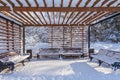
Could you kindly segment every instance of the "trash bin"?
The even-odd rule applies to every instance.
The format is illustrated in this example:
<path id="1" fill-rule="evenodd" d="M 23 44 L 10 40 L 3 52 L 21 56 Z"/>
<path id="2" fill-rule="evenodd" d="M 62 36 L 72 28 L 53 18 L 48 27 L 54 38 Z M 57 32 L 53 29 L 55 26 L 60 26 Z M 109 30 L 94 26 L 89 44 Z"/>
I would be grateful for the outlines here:
<path id="1" fill-rule="evenodd" d="M 32 51 L 33 50 L 30 49 L 26 50 L 27 54 L 29 54 L 29 58 L 28 56 L 29 62 L 31 58 L 32 60 Z"/>
<path id="2" fill-rule="evenodd" d="M 90 48 L 89 51 L 89 58 L 91 54 L 94 54 L 94 49 Z"/>

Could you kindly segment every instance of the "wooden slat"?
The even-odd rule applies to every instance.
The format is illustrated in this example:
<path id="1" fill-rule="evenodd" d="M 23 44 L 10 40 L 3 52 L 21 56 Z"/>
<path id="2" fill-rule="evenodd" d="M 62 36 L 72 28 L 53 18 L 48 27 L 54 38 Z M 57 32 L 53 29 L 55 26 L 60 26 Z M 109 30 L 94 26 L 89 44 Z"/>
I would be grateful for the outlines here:
<path id="1" fill-rule="evenodd" d="M 103 6 L 110 0 L 104 0 L 102 4 L 100 5 Z"/>
<path id="2" fill-rule="evenodd" d="M 84 6 L 84 7 L 88 7 L 87 6 L 90 2 L 92 0 L 87 0 L 87 1 Z"/>
<path id="3" fill-rule="evenodd" d="M 63 24 L 65 20 L 68 13 L 69 12 L 66 12 L 64 17 L 62 23 Z M 73 0 L 70 0 L 69 3 L 68 7 L 70 7 L 72 3 Z"/>
<path id="4" fill-rule="evenodd" d="M 43 18 L 45 23 L 47 24 L 47 22 L 45 18 L 46 17 L 44 17 L 42 12 L 39 13 L 41 14 Z"/>
<path id="5" fill-rule="evenodd" d="M 79 0 L 76 5 L 76 7 L 78 7 L 82 1 L 83 0 Z"/>
<path id="6" fill-rule="evenodd" d="M 1 0 L 0 1 L 0 3 L 4 6 L 8 5 L 7 4 Z"/>
<path id="7" fill-rule="evenodd" d="M 34 0 L 37 7 L 39 7 L 39 5 L 37 1 L 38 0 Z"/>
<path id="8" fill-rule="evenodd" d="M 21 12 L 25 17 L 31 21 L 31 23 L 36 24 L 32 19 L 28 17 L 28 13 L 27 15 L 23 12 Z M 30 15 L 29 14 L 29 16 L 30 16 Z"/>
<path id="9" fill-rule="evenodd" d="M 79 19 L 84 16 L 87 12 L 83 12 L 83 14 L 78 17 L 73 23 L 74 23 Z"/>
<path id="10" fill-rule="evenodd" d="M 33 16 L 30 12 L 26 12 L 29 14 L 27 15 L 31 15 L 30 16 L 33 20 L 31 21 L 37 22 L 33 24 L 39 24 L 39 23 Z"/>
<path id="11" fill-rule="evenodd" d="M 93 19 L 87 22 L 90 23 L 91 23 L 105 16 L 111 12 L 105 12 L 107 13 L 102 13 L 104 14 L 100 15 Z"/>
<path id="12" fill-rule="evenodd" d="M 58 20 L 58 24 L 60 24 L 60 23 L 61 11 L 59 14 Z M 59 6 L 63 7 L 63 0 L 61 0 L 61 5 Z"/>
<path id="13" fill-rule="evenodd" d="M 34 13 L 42 24 L 44 24 L 36 12 L 34 12 Z"/>
<path id="14" fill-rule="evenodd" d="M 119 0 L 113 0 L 108 4 L 107 5 L 107 6 L 111 6 L 113 4 L 117 1 Z"/>
<path id="15" fill-rule="evenodd" d="M 19 20 L 15 17 L 14 16 L 10 16 L 8 13 L 0 12 L 1 13 L 13 19 L 18 22 L 23 24 L 23 22 Z"/>
<path id="16" fill-rule="evenodd" d="M 13 7 L 16 5 L 10 0 L 7 0 L 9 4 Z"/>
<path id="17" fill-rule="evenodd" d="M 28 24 L 28 22 L 25 22 L 23 18 L 21 18 L 10 12 L 8 12 L 9 14 L 15 17 L 21 21 L 23 21 L 24 24 Z"/>
<path id="18" fill-rule="evenodd" d="M 21 12 L 20 13 L 17 12 L 14 13 L 21 17 L 22 18 L 31 24 L 34 24 L 32 22 L 28 20 L 28 18 Z M 21 14 L 20 13 L 21 13 Z M 22 15 L 21 15 L 22 14 Z"/>
<path id="19" fill-rule="evenodd" d="M 23 4 L 19 1 L 21 0 L 16 0 L 21 7 L 23 7 Z"/>
<path id="20" fill-rule="evenodd" d="M 78 24 L 80 23 L 85 19 L 90 16 L 93 12 L 89 12 L 88 14 L 84 16 L 84 19 L 76 21 L 75 23 Z"/>
<path id="21" fill-rule="evenodd" d="M 94 7 L 98 2 L 99 4 L 100 0 L 96 0 L 93 4 L 92 7 Z"/>
<path id="22" fill-rule="evenodd" d="M 25 1 L 29 7 L 31 7 L 31 3 L 30 5 L 29 0 L 25 0 Z"/>

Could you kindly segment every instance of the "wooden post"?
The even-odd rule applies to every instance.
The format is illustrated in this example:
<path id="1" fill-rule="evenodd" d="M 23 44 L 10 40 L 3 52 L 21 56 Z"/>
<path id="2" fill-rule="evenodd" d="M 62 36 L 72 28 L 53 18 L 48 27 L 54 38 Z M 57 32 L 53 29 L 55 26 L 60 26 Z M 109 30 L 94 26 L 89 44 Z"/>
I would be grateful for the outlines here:
<path id="1" fill-rule="evenodd" d="M 7 42 L 6 43 L 7 49 L 9 52 L 9 25 L 7 19 L 6 21 L 6 34 L 7 32 L 6 38 Z"/>
<path id="2" fill-rule="evenodd" d="M 19 27 L 19 53 L 21 53 L 21 45 L 22 47 L 21 41 L 22 37 L 21 39 L 21 27 Z"/>
<path id="3" fill-rule="evenodd" d="M 64 47 L 64 25 L 63 27 L 63 49 Z"/>
<path id="4" fill-rule="evenodd" d="M 72 27 L 71 25 L 70 37 L 71 41 L 70 39 L 70 46 L 72 49 Z"/>
<path id="5" fill-rule="evenodd" d="M 88 49 L 90 49 L 90 26 L 88 26 Z"/>
<path id="6" fill-rule="evenodd" d="M 82 26 L 82 50 L 84 53 L 84 26 Z"/>
<path id="7" fill-rule="evenodd" d="M 12 22 L 12 50 L 16 49 L 14 47 L 14 24 Z"/>
<path id="8" fill-rule="evenodd" d="M 53 48 L 53 25 L 51 28 L 51 48 Z"/>
<path id="9" fill-rule="evenodd" d="M 23 26 L 23 54 L 25 54 L 25 26 Z"/>

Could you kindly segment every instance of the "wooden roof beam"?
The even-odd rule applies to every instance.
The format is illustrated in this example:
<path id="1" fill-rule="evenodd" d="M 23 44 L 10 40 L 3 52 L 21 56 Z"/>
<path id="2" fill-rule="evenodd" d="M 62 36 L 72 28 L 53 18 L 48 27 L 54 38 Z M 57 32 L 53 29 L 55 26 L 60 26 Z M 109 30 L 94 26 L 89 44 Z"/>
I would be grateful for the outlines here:
<path id="1" fill-rule="evenodd" d="M 49 26 L 47 27 L 52 26 L 62 26 L 60 27 L 65 26 L 79 26 L 77 25 L 82 26 L 89 26 L 93 24 L 38 24 L 32 25 L 34 24 L 30 24 L 28 25 L 23 25 L 26 26 L 41 26 L 45 27 Z"/>
<path id="2" fill-rule="evenodd" d="M 120 11 L 120 7 L 69 7 L 71 8 L 67 7 L 61 7 L 63 8 L 59 7 L 53 7 L 55 8 L 51 7 L 14 7 L 13 10 L 16 11 L 34 11 L 47 12 L 69 12 L 82 11 L 80 12 L 85 11 L 97 11 L 95 12 L 102 11 L 110 11 L 111 12 Z M 0 6 L 0 11 L 11 11 L 10 8 L 11 7 Z"/>

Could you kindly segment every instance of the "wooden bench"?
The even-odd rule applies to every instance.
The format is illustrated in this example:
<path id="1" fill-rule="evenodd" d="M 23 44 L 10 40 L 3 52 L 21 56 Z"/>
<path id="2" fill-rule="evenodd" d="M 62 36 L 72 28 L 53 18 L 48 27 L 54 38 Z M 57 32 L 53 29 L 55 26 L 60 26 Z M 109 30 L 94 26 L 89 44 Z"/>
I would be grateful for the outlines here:
<path id="1" fill-rule="evenodd" d="M 90 55 L 90 60 L 91 62 L 93 58 L 97 59 L 99 63 L 99 67 L 103 62 L 109 64 L 115 71 L 119 66 L 120 68 L 120 52 L 109 50 L 104 49 L 100 49 L 98 53 L 96 54 Z"/>
<path id="2" fill-rule="evenodd" d="M 1 53 L 0 55 L 0 59 L 3 59 L 8 58 L 7 62 L 13 62 L 14 64 L 21 63 L 22 63 L 23 67 L 24 65 L 24 60 L 28 58 L 30 56 L 28 55 L 21 55 L 14 51 L 12 51 L 10 52 Z M 5 69 L 9 67 L 10 66 L 3 67 L 5 66 L 1 67 L 0 68 L 0 72 Z"/>
<path id="3" fill-rule="evenodd" d="M 81 50 L 81 48 L 63 48 L 63 52 L 61 53 L 60 54 L 62 58 L 77 58 L 84 57 L 84 54 Z"/>
<path id="4" fill-rule="evenodd" d="M 57 59 L 63 57 L 61 58 L 66 58 L 71 57 L 71 58 L 84 56 L 83 55 L 82 51 L 81 53 L 81 48 L 42 48 L 41 47 L 40 52 L 41 53 L 37 54 L 38 59 L 42 57 L 49 58 L 56 58 Z"/>

